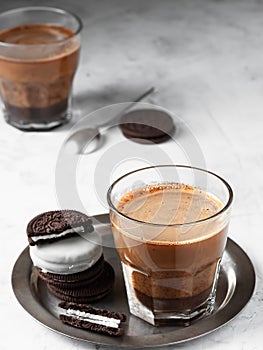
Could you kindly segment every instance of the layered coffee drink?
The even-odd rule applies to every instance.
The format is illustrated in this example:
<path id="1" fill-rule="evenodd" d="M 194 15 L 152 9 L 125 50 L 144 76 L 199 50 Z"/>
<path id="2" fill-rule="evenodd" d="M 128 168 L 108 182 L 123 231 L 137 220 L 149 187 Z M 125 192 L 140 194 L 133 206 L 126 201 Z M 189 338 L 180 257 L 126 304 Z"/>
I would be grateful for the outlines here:
<path id="1" fill-rule="evenodd" d="M 0 55 L 0 88 L 5 110 L 6 117 L 9 123 L 20 128 L 29 129 L 44 129 L 54 127 L 58 125 L 67 118 L 69 100 L 73 78 L 77 68 L 79 56 L 80 45 L 72 30 L 63 26 L 50 24 L 26 24 L 0 31 L 0 37 L 1 48 Z"/>
<path id="2" fill-rule="evenodd" d="M 133 301 L 132 310 L 138 316 L 144 314 L 146 320 L 148 311 L 160 316 L 160 321 L 163 315 L 178 315 L 187 318 L 195 315 L 195 311 L 214 298 L 220 262 L 226 243 L 228 222 L 215 218 L 223 206 L 220 200 L 214 196 L 198 188 L 178 183 L 165 183 L 163 184 L 149 185 L 124 193 L 116 206 L 118 213 L 111 211 L 111 222 L 116 246 L 118 250 L 123 267 L 127 291 Z"/>

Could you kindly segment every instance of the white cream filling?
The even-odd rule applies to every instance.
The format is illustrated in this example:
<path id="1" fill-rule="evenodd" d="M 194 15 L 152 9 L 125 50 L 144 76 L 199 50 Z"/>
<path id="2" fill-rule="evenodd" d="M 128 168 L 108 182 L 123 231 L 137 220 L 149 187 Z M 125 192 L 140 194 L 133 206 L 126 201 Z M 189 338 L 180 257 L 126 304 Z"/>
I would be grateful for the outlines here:
<path id="1" fill-rule="evenodd" d="M 33 262 L 33 264 L 44 271 L 56 274 L 70 274 L 83 271 L 94 265 L 100 258 L 103 251 L 101 244 L 101 237 L 94 231 L 92 232 L 86 232 L 77 234 L 73 237 L 70 237 L 66 239 L 59 239 L 50 244 L 41 244 L 30 246 L 30 256 Z"/>
<path id="2" fill-rule="evenodd" d="M 75 232 L 76 233 L 83 233 L 84 231 L 84 227 L 82 226 L 72 229 L 68 229 L 58 234 L 41 235 L 37 236 L 31 236 L 31 239 L 35 242 L 39 241 L 37 240 L 42 240 L 55 238 L 59 238 L 67 235 L 67 234 Z"/>
<path id="3" fill-rule="evenodd" d="M 67 316 L 68 315 L 73 316 L 78 318 L 89 322 L 92 323 L 109 327 L 114 328 L 118 328 L 121 321 L 122 320 L 114 319 L 116 318 L 111 318 L 104 316 L 93 314 L 78 310 L 68 309 L 66 311 Z"/>

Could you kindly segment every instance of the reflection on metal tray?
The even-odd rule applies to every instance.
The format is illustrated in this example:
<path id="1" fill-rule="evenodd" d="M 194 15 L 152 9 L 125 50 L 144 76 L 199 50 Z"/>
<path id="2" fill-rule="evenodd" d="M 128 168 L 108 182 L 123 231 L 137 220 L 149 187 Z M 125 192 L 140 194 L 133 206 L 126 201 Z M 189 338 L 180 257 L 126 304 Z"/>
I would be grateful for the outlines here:
<path id="1" fill-rule="evenodd" d="M 104 249 L 105 259 L 111 263 L 116 273 L 116 279 L 113 292 L 102 300 L 94 304 L 96 306 L 127 313 L 128 317 L 125 327 L 125 333 L 122 337 L 116 338 L 90 332 L 64 325 L 58 318 L 58 304 L 59 300 L 49 293 L 44 283 L 40 280 L 32 267 L 32 264 L 27 247 L 16 260 L 12 275 L 12 283 L 14 292 L 19 302 L 29 314 L 43 325 L 54 331 L 69 337 L 98 344 L 119 347 L 154 347 L 175 344 L 187 341 L 214 331 L 235 317 L 243 308 L 252 296 L 255 284 L 255 273 L 252 263 L 244 251 L 232 240 L 228 239 L 226 250 L 223 257 L 216 299 L 216 308 L 213 314 L 187 327 L 154 327 L 139 319 L 129 313 L 123 278 L 121 268 L 116 250 L 112 246 L 112 237 L 108 214 L 95 216 L 93 221 L 106 243 Z"/>

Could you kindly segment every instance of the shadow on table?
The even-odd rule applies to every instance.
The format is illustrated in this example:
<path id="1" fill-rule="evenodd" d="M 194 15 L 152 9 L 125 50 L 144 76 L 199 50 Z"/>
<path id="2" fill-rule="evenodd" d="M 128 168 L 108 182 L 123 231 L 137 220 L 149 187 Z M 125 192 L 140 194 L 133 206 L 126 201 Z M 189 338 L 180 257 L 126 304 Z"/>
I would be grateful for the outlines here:
<path id="1" fill-rule="evenodd" d="M 136 86 L 112 85 L 108 87 L 104 87 L 100 90 L 93 90 L 80 92 L 73 96 L 73 101 L 72 106 L 73 112 L 73 116 L 70 122 L 54 130 L 63 132 L 69 130 L 84 117 L 90 119 L 88 123 L 90 127 L 101 124 L 105 120 L 105 115 L 102 114 L 102 118 L 99 118 L 99 113 L 91 113 L 101 108 L 115 104 L 129 102 L 131 102 L 150 87 L 150 85 L 146 86 L 144 85 Z M 154 103 L 152 96 L 148 98 L 143 102 Z"/>

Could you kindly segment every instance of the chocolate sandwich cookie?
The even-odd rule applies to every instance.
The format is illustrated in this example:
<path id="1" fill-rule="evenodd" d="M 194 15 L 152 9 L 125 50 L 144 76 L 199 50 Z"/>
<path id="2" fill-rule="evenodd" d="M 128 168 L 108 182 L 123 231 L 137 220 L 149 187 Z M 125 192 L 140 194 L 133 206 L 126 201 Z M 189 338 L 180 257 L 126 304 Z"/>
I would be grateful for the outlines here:
<path id="1" fill-rule="evenodd" d="M 175 127 L 172 119 L 166 112 L 158 110 L 152 109 L 146 109 L 142 110 L 137 110 L 131 111 L 121 117 L 120 122 L 120 127 L 124 136 L 127 138 L 139 143 L 148 144 L 165 142 L 171 138 L 175 131 Z"/>
<path id="2" fill-rule="evenodd" d="M 31 246 L 36 245 L 43 243 L 50 243 L 67 237 L 71 237 L 83 232 L 92 231 L 93 229 L 90 218 L 86 215 L 82 213 L 75 210 L 56 210 L 42 213 L 33 218 L 27 225 L 27 234 L 29 243 Z"/>
<path id="3" fill-rule="evenodd" d="M 111 292 L 113 285 L 115 277 L 114 271 L 112 267 L 108 262 L 104 262 L 104 268 L 102 274 L 100 275 L 94 280 L 91 283 L 89 282 L 81 284 L 77 284 L 77 289 L 74 285 L 74 283 L 70 283 L 60 286 L 49 283 L 48 282 L 47 286 L 50 292 L 57 297 L 62 300 L 79 303 L 87 303 L 99 300 L 101 299 Z"/>
<path id="4" fill-rule="evenodd" d="M 75 327 L 112 336 L 121 336 L 124 332 L 123 328 L 121 328 L 121 323 L 126 321 L 126 316 L 124 313 L 111 311 L 103 309 L 91 307 L 91 306 L 69 302 L 62 302 L 58 305 L 64 313 L 59 315 L 60 320 L 64 323 L 69 325 Z"/>

